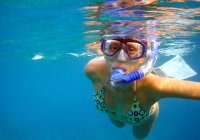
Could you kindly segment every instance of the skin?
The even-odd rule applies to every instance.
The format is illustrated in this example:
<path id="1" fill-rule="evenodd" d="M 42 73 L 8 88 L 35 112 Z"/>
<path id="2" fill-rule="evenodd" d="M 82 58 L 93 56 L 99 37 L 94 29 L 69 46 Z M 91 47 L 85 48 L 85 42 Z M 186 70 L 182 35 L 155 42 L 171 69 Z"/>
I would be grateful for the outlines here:
<path id="1" fill-rule="evenodd" d="M 154 124 L 159 112 L 158 101 L 163 98 L 170 97 L 178 98 L 195 99 L 200 99 L 200 83 L 191 81 L 173 79 L 173 78 L 160 77 L 152 74 L 148 74 L 140 79 L 136 81 L 136 91 L 134 91 L 134 82 L 132 82 L 123 86 L 117 87 L 113 87 L 108 83 L 105 88 L 105 103 L 107 108 L 112 111 L 122 115 L 126 115 L 130 109 L 134 96 L 136 96 L 140 104 L 145 110 L 150 110 L 153 105 L 154 109 L 152 115 L 145 122 L 140 125 L 136 125 L 130 124 L 127 120 L 123 119 L 116 115 L 108 115 L 108 116 L 112 123 L 118 127 L 122 127 L 126 124 L 129 124 L 133 126 L 133 130 L 132 131 L 135 138 L 140 139 L 144 139 L 149 133 Z M 131 61 L 120 61 L 114 58 L 109 60 L 106 56 L 102 57 L 95 58 L 88 62 L 85 68 L 85 73 L 87 77 L 91 80 L 94 90 L 94 91 L 98 91 L 105 84 L 108 77 L 112 71 L 112 69 L 117 67 L 121 67 L 127 70 L 126 73 L 129 73 L 133 71 L 138 69 L 143 62 L 144 62 L 145 58 L 141 58 L 133 62 Z"/>

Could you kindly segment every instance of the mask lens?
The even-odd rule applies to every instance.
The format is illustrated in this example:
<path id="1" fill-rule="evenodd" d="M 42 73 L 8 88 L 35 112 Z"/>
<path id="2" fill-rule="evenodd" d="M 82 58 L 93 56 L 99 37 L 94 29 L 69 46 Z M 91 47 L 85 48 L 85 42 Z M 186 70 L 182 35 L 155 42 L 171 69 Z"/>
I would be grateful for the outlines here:
<path id="1" fill-rule="evenodd" d="M 144 55 L 146 51 L 144 50 L 146 49 L 145 45 L 137 41 L 131 40 L 127 40 L 129 41 L 123 40 L 111 39 L 109 40 L 103 40 L 101 45 L 101 49 L 104 54 L 108 56 L 114 56 L 116 54 L 122 49 L 124 50 L 130 59 L 137 59 L 143 56 Z"/>
<path id="2" fill-rule="evenodd" d="M 128 54 L 131 59 L 138 58 L 142 56 L 144 51 L 143 48 L 144 47 L 140 44 L 135 42 L 127 42 L 126 45 L 127 50 Z"/>
<path id="3" fill-rule="evenodd" d="M 102 48 L 102 50 L 104 54 L 111 56 L 115 54 L 121 49 L 121 45 L 120 41 L 114 40 L 107 40 L 103 43 Z"/>

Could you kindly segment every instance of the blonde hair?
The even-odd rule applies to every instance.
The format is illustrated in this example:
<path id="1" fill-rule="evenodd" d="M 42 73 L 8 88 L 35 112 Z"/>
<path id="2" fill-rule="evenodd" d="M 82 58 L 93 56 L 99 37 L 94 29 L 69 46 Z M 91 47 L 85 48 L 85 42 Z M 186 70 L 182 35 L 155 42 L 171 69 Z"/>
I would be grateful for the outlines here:
<path id="1" fill-rule="evenodd" d="M 92 51 L 98 54 L 102 54 L 101 50 L 101 46 L 100 41 L 96 41 L 94 42 L 93 42 L 86 44 L 87 49 L 90 51 Z"/>

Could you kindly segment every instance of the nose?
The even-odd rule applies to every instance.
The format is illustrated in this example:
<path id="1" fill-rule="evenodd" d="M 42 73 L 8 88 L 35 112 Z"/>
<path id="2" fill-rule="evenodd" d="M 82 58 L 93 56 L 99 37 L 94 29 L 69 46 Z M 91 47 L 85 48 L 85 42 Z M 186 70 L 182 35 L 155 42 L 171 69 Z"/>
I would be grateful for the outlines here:
<path id="1" fill-rule="evenodd" d="M 122 61 L 127 61 L 128 60 L 128 56 L 125 51 L 124 49 L 121 49 L 119 53 L 117 55 L 117 60 Z"/>

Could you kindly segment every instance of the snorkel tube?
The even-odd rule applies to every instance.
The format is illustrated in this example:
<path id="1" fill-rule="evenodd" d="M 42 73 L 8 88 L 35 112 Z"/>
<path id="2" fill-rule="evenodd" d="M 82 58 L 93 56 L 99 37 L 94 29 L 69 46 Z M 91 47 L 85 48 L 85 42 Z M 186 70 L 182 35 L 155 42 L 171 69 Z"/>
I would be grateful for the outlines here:
<path id="1" fill-rule="evenodd" d="M 146 54 L 150 54 L 147 57 L 147 58 L 145 66 L 138 70 L 132 72 L 128 74 L 124 74 L 125 70 L 121 68 L 115 68 L 112 72 L 110 79 L 110 85 L 113 85 L 111 86 L 115 87 L 132 82 L 132 81 L 140 79 L 152 71 L 153 67 L 153 66 L 155 63 L 157 58 L 158 46 L 158 42 L 155 40 L 151 41 L 151 43 L 150 50 L 147 51 L 151 51 Z"/>

